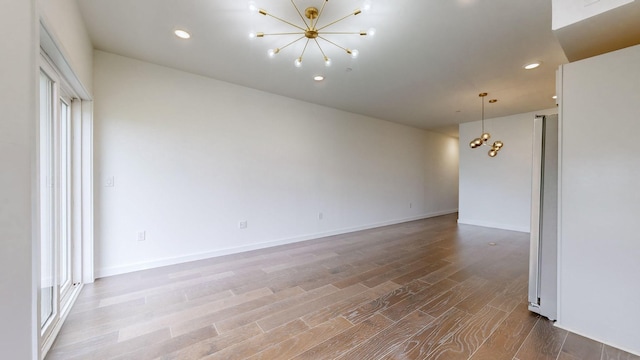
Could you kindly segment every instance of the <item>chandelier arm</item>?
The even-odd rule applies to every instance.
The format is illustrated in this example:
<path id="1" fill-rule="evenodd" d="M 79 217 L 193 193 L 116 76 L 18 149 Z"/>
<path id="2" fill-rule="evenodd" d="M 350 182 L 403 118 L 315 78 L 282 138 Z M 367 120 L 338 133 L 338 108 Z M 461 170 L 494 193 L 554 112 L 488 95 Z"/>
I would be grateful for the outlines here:
<path id="1" fill-rule="evenodd" d="M 262 37 L 267 36 L 272 36 L 289 35 L 304 35 L 304 33 L 298 32 L 284 32 L 282 33 L 262 33 Z"/>
<path id="2" fill-rule="evenodd" d="M 306 37 L 304 36 L 301 37 L 297 39 L 292 41 L 284 46 L 279 48 L 281 50 L 282 50 L 287 47 L 299 41 L 304 38 Z"/>
<path id="3" fill-rule="evenodd" d="M 273 15 L 269 13 L 267 13 L 265 14 L 275 19 L 287 24 L 303 31 L 306 31 L 306 29 L 294 24 L 290 22 Z"/>
<path id="4" fill-rule="evenodd" d="M 305 53 L 310 40 L 311 39 L 307 39 L 307 42 L 306 42 L 301 54 L 300 55 L 299 59 L 301 60 L 303 58 L 304 54 Z"/>
<path id="5" fill-rule="evenodd" d="M 362 35 L 363 33 L 364 32 L 327 32 L 323 31 L 322 34 L 327 35 L 327 34 L 334 35 Z M 363 34 L 367 35 L 366 34 L 366 33 Z"/>
<path id="6" fill-rule="evenodd" d="M 325 7 L 328 1 L 329 0 L 325 0 L 323 3 L 318 15 L 318 16 L 315 21 L 315 24 L 312 19 L 312 26 L 317 26 L 317 24 L 319 21 L 323 13 Z"/>
<path id="7" fill-rule="evenodd" d="M 321 36 L 318 36 L 318 38 L 320 38 L 325 41 L 345 51 L 349 53 L 350 51 L 350 50 L 335 43 Z"/>
<path id="8" fill-rule="evenodd" d="M 350 17 L 350 16 L 354 16 L 360 13 L 361 11 L 359 10 L 354 11 L 354 12 L 347 15 L 328 24 L 323 26 L 323 27 L 316 29 L 319 31 L 320 31 L 328 27 L 346 19 Z"/>
<path id="9" fill-rule="evenodd" d="M 328 58 L 321 47 L 321 46 L 318 41 L 316 37 L 314 40 L 320 51 L 322 55 L 325 60 Z"/>
<path id="10" fill-rule="evenodd" d="M 297 6 L 294 2 L 294 0 L 291 0 L 291 2 L 295 9 L 298 14 L 302 20 L 305 25 L 305 26 L 309 27 L 310 26 L 307 22 L 305 18 Z"/>

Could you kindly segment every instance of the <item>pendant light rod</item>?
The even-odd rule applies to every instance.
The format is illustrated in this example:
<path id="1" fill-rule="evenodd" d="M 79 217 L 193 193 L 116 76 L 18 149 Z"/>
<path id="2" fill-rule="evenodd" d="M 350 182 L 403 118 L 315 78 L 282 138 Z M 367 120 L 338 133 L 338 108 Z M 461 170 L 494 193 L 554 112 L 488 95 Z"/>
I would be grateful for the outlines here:
<path id="1" fill-rule="evenodd" d="M 482 100 L 482 113 L 481 111 L 482 116 L 481 117 L 482 131 L 483 135 L 485 133 L 484 128 L 484 98 L 489 94 L 485 92 L 486 93 L 480 93 L 479 96 Z"/>

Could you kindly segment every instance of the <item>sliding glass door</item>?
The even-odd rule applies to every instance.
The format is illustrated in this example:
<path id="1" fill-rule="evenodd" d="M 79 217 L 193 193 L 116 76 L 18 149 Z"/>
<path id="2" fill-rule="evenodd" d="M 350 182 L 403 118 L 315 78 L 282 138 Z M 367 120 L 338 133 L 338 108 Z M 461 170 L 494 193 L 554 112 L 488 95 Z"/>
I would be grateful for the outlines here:
<path id="1" fill-rule="evenodd" d="M 47 60 L 43 55 L 40 77 L 39 169 L 40 233 L 40 264 L 39 311 L 42 343 L 50 343 L 57 331 L 79 284 L 79 274 L 75 274 L 80 268 L 81 257 L 76 256 L 80 249 L 80 240 L 73 238 L 73 212 L 81 210 L 73 208 L 74 181 L 74 171 L 79 171 L 80 164 L 73 163 L 74 142 L 72 134 L 74 119 L 73 107 L 75 102 L 73 94 L 53 66 Z"/>

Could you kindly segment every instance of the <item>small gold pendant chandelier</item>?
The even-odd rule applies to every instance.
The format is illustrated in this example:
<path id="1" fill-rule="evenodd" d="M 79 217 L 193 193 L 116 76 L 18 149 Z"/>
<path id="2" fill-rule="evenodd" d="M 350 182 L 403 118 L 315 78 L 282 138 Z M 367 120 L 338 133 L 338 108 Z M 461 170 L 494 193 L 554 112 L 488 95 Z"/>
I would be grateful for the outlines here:
<path id="1" fill-rule="evenodd" d="M 483 145 L 488 145 L 487 143 L 491 136 L 488 132 L 485 132 L 484 125 L 484 98 L 489 94 L 485 93 L 480 93 L 479 95 L 482 99 L 482 135 L 478 138 L 476 138 L 470 142 L 469 146 L 473 149 L 477 148 Z M 505 144 L 503 142 L 498 140 L 493 143 L 490 150 L 488 152 L 489 157 L 495 157 Z M 488 103 L 493 103 L 497 102 L 497 99 L 491 99 Z"/>

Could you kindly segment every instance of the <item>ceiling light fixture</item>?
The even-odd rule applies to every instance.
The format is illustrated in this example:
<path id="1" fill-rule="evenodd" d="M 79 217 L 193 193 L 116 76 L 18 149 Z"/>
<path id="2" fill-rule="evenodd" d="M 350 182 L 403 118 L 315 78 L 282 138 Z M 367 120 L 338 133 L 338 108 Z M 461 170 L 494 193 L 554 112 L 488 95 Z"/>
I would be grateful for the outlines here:
<path id="1" fill-rule="evenodd" d="M 327 28 L 348 18 L 354 16 L 361 14 L 362 10 L 357 9 L 343 17 L 319 26 L 318 25 L 328 0 L 323 0 L 320 8 L 309 6 L 302 13 L 294 1 L 290 0 L 292 4 L 302 21 L 302 25 L 298 25 L 291 21 L 285 20 L 257 7 L 253 4 L 250 4 L 250 9 L 257 12 L 262 15 L 271 17 L 296 29 L 291 32 L 268 33 L 260 32 L 250 34 L 250 37 L 262 38 L 266 36 L 298 36 L 297 38 L 281 47 L 268 50 L 268 56 L 274 57 L 287 47 L 301 40 L 307 40 L 300 55 L 295 59 L 294 65 L 301 68 L 304 55 L 310 42 L 314 42 L 319 49 L 326 66 L 331 66 L 331 60 L 327 55 L 321 46 L 319 40 L 322 40 L 344 51 L 353 58 L 357 58 L 359 54 L 358 50 L 354 49 L 350 49 L 339 45 L 333 41 L 326 38 L 325 35 L 347 35 L 372 36 L 375 32 L 374 28 L 367 31 L 347 32 L 337 32 L 326 31 Z M 367 10 L 369 6 L 365 4 L 363 9 Z"/>
<path id="2" fill-rule="evenodd" d="M 318 82 L 322 81 L 324 80 L 324 76 L 320 75 L 315 75 L 313 79 Z"/>
<path id="3" fill-rule="evenodd" d="M 192 35 L 188 32 L 184 30 L 180 29 L 176 29 L 174 32 L 174 34 L 178 37 L 182 39 L 189 39 L 191 36 Z"/>
<path id="4" fill-rule="evenodd" d="M 532 62 L 534 63 L 530 63 L 523 66 L 523 68 L 527 70 L 531 70 L 536 68 L 540 66 L 543 63 L 539 62 Z"/>
<path id="5" fill-rule="evenodd" d="M 477 148 L 483 145 L 487 145 L 488 146 L 487 142 L 491 137 L 490 133 L 484 131 L 484 98 L 489 94 L 485 93 L 480 93 L 479 95 L 482 99 L 482 136 L 471 141 L 469 145 L 473 149 Z M 500 149 L 504 146 L 503 142 L 498 140 L 493 143 L 490 150 L 488 152 L 489 157 L 495 157 Z M 497 102 L 497 99 L 491 99 L 488 103 L 493 103 Z"/>

